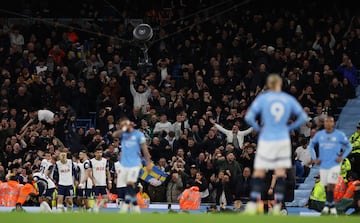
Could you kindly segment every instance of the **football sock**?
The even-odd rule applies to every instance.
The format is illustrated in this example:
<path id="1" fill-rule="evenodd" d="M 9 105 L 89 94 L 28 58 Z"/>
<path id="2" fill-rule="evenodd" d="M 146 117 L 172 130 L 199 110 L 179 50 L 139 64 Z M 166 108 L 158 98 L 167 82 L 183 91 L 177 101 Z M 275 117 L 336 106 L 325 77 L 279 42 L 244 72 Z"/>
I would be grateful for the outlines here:
<path id="1" fill-rule="evenodd" d="M 284 177 L 278 177 L 276 181 L 275 192 L 275 198 L 277 203 L 281 203 L 284 199 L 284 195 L 286 190 L 286 181 Z"/>
<path id="2" fill-rule="evenodd" d="M 250 195 L 250 200 L 254 202 L 255 202 L 261 199 L 261 195 L 264 185 L 264 180 L 261 178 L 257 177 L 252 179 L 251 184 L 252 189 Z"/>
<path id="3" fill-rule="evenodd" d="M 327 191 L 326 194 L 326 202 L 328 205 L 326 206 L 333 207 L 334 207 L 335 203 L 334 205 L 334 193 L 331 189 L 331 191 Z"/>
<path id="4" fill-rule="evenodd" d="M 125 199 L 125 201 L 127 204 L 134 203 L 132 202 L 136 201 L 136 193 L 135 189 L 132 185 L 128 185 L 127 188 Z"/>

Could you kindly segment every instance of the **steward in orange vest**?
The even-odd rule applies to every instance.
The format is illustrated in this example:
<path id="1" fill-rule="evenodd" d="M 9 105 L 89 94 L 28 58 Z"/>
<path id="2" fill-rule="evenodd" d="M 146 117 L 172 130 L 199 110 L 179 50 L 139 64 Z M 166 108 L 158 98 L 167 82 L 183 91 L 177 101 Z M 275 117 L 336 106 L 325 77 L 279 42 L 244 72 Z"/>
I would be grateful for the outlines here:
<path id="1" fill-rule="evenodd" d="M 341 199 L 342 199 L 346 191 L 346 184 L 342 176 L 339 176 L 338 179 L 338 181 L 336 185 L 335 184 L 334 193 L 334 201 L 337 202 Z"/>
<path id="2" fill-rule="evenodd" d="M 189 188 L 184 190 L 180 196 L 179 201 L 181 211 L 182 210 L 198 210 L 200 206 L 201 200 L 200 192 L 199 191 L 199 187 L 195 186 L 193 186 Z"/>
<path id="3" fill-rule="evenodd" d="M 0 203 L 2 206 L 9 207 L 15 207 L 20 194 L 21 187 L 24 185 L 20 184 L 19 183 L 16 176 L 12 175 L 6 183 L 2 183 L 0 186 Z"/>
<path id="4" fill-rule="evenodd" d="M 31 194 L 36 195 L 38 195 L 38 191 L 35 188 L 31 183 L 26 183 L 25 185 L 21 187 L 19 196 L 17 202 L 22 204 L 20 205 L 22 205 L 27 201 L 29 200 Z"/>

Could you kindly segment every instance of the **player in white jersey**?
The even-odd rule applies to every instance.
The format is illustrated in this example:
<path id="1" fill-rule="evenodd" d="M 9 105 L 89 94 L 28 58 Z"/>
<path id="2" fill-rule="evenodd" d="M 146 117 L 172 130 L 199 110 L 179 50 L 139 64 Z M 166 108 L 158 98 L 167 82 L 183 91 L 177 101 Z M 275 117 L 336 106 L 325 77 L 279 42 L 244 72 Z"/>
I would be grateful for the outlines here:
<path id="1" fill-rule="evenodd" d="M 45 156 L 44 159 L 42 159 L 40 166 L 41 173 L 44 173 L 46 176 L 51 177 L 52 175 L 54 165 L 52 157 L 50 152 L 48 151 L 46 151 L 44 155 Z"/>
<path id="2" fill-rule="evenodd" d="M 250 200 L 246 207 L 246 214 L 256 214 L 260 204 L 261 194 L 264 188 L 264 181 L 266 169 L 275 170 L 276 181 L 276 185 L 274 189 L 275 193 L 275 200 L 276 204 L 273 206 L 272 213 L 279 216 L 281 209 L 281 204 L 284 199 L 284 195 L 286 191 L 286 169 L 291 167 L 292 163 L 291 158 L 291 147 L 290 132 L 298 128 L 307 121 L 307 115 L 304 110 L 294 97 L 282 91 L 282 80 L 280 76 L 276 74 L 271 74 L 267 79 L 267 83 L 268 91 L 262 93 L 256 97 L 245 115 L 245 121 L 257 131 L 259 131 L 258 143 L 254 163 L 254 168 L 251 187 Z M 292 117 L 296 119 L 290 123 L 289 122 Z M 258 116 L 261 120 L 261 125 L 257 118 Z"/>
<path id="3" fill-rule="evenodd" d="M 120 206 L 120 212 L 125 214 L 128 210 L 128 206 L 130 203 L 130 211 L 137 213 L 141 210 L 137 204 L 136 193 L 136 183 L 138 179 L 141 166 L 141 155 L 143 155 L 146 161 L 146 168 L 151 173 L 152 165 L 151 157 L 148 150 L 145 137 L 143 133 L 138 130 L 134 129 L 134 123 L 130 122 L 129 118 L 122 118 L 116 126 L 117 130 L 113 134 L 113 138 L 121 137 L 120 175 L 118 173 L 119 186 L 126 184 L 125 205 Z"/>
<path id="4" fill-rule="evenodd" d="M 59 154 L 59 160 L 56 162 L 54 172 L 54 179 L 56 180 L 58 188 L 57 205 L 57 210 L 62 212 L 64 209 L 63 203 L 65 198 L 66 205 L 68 211 L 72 211 L 73 208 L 74 184 L 77 185 L 77 183 L 75 180 L 75 173 L 76 171 L 73 163 L 72 160 L 67 158 L 67 153 L 63 152 Z"/>
<path id="5" fill-rule="evenodd" d="M 42 211 L 47 212 L 51 212 L 52 204 L 52 197 L 56 187 L 55 183 L 47 176 L 39 170 L 35 170 L 32 175 L 33 180 L 36 182 L 38 188 L 39 196 L 40 207 Z"/>
<path id="6" fill-rule="evenodd" d="M 120 162 L 115 162 L 115 163 L 112 170 L 113 178 L 114 179 L 116 179 L 116 188 L 118 197 L 118 201 L 116 202 L 120 205 L 119 206 L 120 209 L 125 206 L 125 202 L 126 186 L 127 186 L 125 181 L 123 179 L 122 173 L 123 174 L 126 172 L 122 171 L 123 168 Z"/>
<path id="7" fill-rule="evenodd" d="M 92 172 L 92 182 L 94 183 L 93 188 L 95 198 L 94 211 L 95 212 L 99 212 L 99 209 L 103 207 L 108 200 L 108 198 L 106 188 L 111 189 L 112 185 L 112 183 L 109 169 L 109 165 L 108 160 L 103 157 L 102 158 L 103 153 L 102 149 L 103 148 L 99 147 L 95 149 L 95 157 L 90 160 Z M 101 196 L 101 200 L 99 204 L 98 197 Z"/>
<path id="8" fill-rule="evenodd" d="M 77 195 L 79 199 L 80 207 L 81 208 L 85 208 L 86 210 L 90 210 L 89 199 L 91 195 L 93 185 L 92 178 L 91 173 L 92 175 L 91 168 L 91 164 L 86 151 L 84 150 L 83 150 L 79 152 L 79 155 L 80 163 L 78 163 L 79 173 L 79 182 L 77 191 Z"/>

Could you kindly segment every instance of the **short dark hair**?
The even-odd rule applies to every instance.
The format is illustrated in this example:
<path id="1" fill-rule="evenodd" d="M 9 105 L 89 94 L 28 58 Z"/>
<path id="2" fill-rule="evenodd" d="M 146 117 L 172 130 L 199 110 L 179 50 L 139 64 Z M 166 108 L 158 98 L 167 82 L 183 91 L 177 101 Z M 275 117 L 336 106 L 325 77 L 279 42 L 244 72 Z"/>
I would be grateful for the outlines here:
<path id="1" fill-rule="evenodd" d="M 101 146 L 97 146 L 95 149 L 95 151 L 103 151 L 103 148 Z"/>
<path id="2" fill-rule="evenodd" d="M 80 153 L 86 153 L 84 154 L 88 155 L 86 150 L 83 149 L 78 152 Z"/>

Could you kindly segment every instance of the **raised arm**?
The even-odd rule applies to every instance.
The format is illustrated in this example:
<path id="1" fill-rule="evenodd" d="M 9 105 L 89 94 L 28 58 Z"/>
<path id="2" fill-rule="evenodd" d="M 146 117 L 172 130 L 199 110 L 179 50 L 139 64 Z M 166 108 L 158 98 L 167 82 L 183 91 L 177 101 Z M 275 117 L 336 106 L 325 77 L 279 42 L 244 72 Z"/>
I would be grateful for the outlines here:
<path id="1" fill-rule="evenodd" d="M 238 131 L 245 136 L 251 133 L 254 129 L 255 128 L 251 127 L 243 131 Z"/>
<path id="2" fill-rule="evenodd" d="M 220 131 L 221 132 L 225 134 L 228 134 L 230 131 L 231 133 L 231 131 L 224 128 L 220 125 L 216 123 L 215 122 L 214 127 Z"/>

